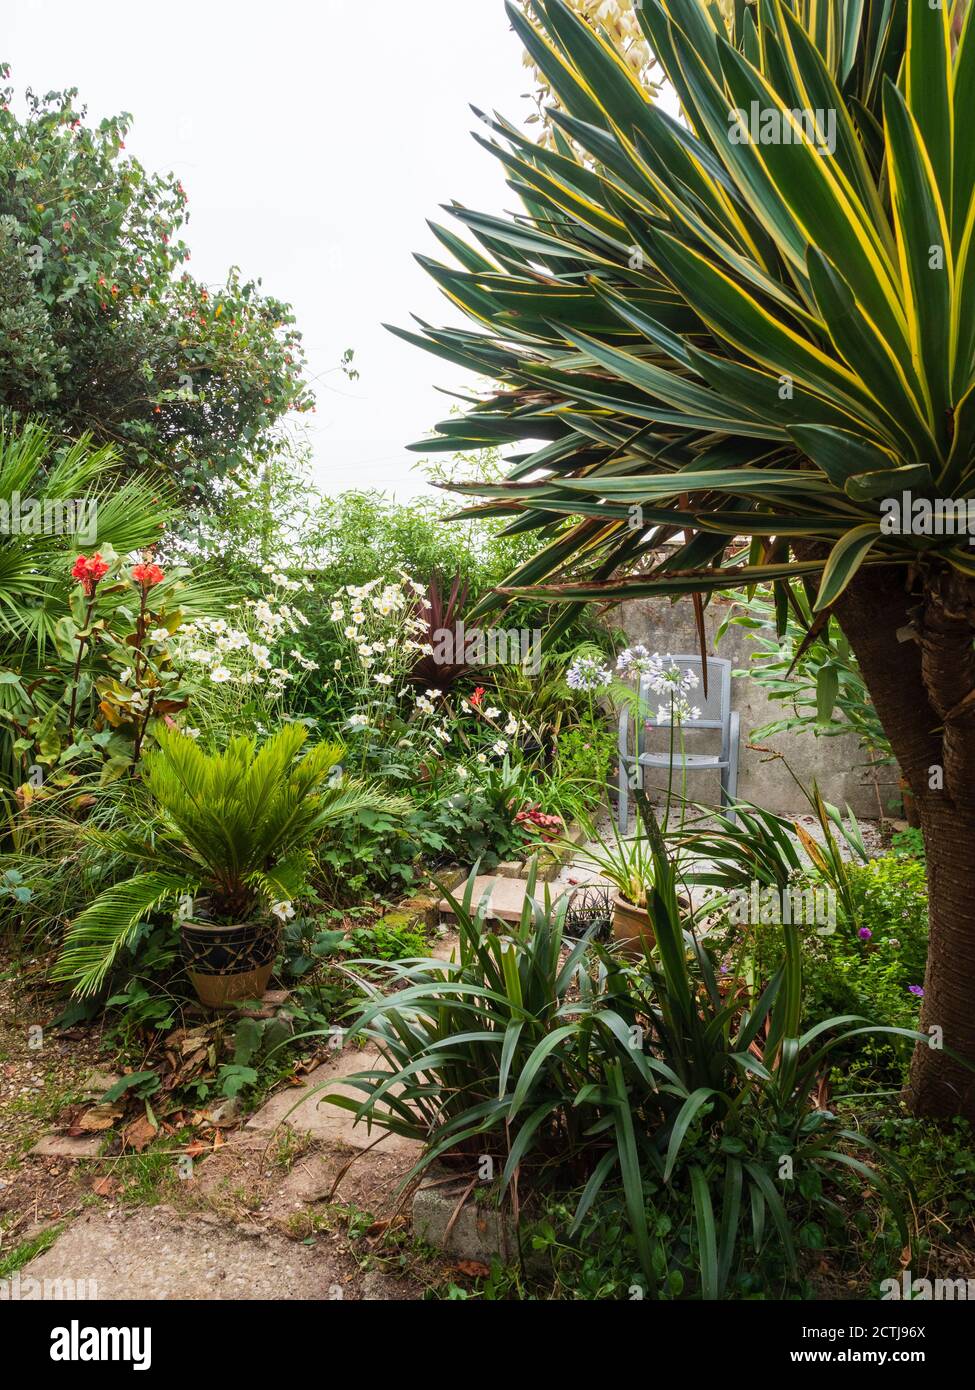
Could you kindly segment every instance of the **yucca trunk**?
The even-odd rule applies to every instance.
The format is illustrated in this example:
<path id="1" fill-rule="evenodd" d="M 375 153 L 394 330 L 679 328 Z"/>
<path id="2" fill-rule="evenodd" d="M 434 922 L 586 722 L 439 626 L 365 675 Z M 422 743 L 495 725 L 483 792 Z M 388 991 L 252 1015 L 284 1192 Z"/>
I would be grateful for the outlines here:
<path id="1" fill-rule="evenodd" d="M 906 590 L 902 569 L 877 569 L 860 575 L 837 604 L 837 615 L 859 661 L 878 712 L 917 805 L 926 847 L 929 879 L 930 940 L 920 1028 L 931 1035 L 931 1044 L 919 1044 L 913 1059 L 909 1089 L 912 1108 L 920 1115 L 941 1119 L 960 1114 L 975 1123 L 975 1072 L 949 1055 L 948 1049 L 975 1065 L 975 669 L 975 583 L 947 569 L 918 577 L 913 591 Z"/>

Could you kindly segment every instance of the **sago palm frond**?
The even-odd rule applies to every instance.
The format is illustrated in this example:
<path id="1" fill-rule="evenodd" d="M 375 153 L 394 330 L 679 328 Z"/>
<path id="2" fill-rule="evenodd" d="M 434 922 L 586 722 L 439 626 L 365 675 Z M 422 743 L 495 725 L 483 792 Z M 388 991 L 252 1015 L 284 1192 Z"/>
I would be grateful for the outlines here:
<path id="1" fill-rule="evenodd" d="M 157 872 L 140 875 L 107 889 L 73 922 L 60 956 L 52 972 L 52 979 L 72 983 L 74 996 L 84 997 L 97 993 L 119 954 L 132 939 L 139 925 L 153 912 L 187 894 L 195 894 L 200 882 Z"/>

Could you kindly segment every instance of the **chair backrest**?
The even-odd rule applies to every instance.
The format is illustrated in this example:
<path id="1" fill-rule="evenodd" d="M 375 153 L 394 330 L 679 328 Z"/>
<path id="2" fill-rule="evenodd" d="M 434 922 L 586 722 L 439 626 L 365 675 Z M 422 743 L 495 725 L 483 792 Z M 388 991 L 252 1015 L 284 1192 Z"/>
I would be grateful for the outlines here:
<path id="1" fill-rule="evenodd" d="M 682 720 L 684 729 L 729 729 L 731 713 L 731 661 L 709 656 L 707 660 L 708 678 L 708 692 L 705 697 L 701 655 L 668 655 L 666 665 L 675 664 L 684 675 L 689 670 L 699 683 L 687 692 L 686 703 L 700 712 L 700 717 Z M 658 720 L 658 711 L 662 708 L 669 713 L 672 704 L 667 695 L 661 695 L 650 689 L 650 677 L 643 675 L 640 682 L 640 715 L 644 721 L 663 727 L 670 726 L 670 718 Z"/>

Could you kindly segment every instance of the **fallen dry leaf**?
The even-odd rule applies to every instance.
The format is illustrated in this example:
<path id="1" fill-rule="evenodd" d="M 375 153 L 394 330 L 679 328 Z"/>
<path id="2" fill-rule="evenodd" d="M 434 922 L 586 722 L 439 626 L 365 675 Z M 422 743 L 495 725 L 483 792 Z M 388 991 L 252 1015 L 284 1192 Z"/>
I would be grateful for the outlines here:
<path id="1" fill-rule="evenodd" d="M 101 1132 L 112 1128 L 124 1113 L 124 1107 L 114 1103 L 107 1103 L 94 1106 L 83 1113 L 76 1122 L 77 1129 L 83 1132 Z"/>
<path id="2" fill-rule="evenodd" d="M 464 1260 L 457 1263 L 451 1267 L 452 1271 L 470 1278 L 487 1277 L 490 1273 L 489 1267 L 480 1262 L 468 1260 Z"/>
<path id="3" fill-rule="evenodd" d="M 117 1180 L 108 1176 L 97 1179 L 92 1185 L 92 1190 L 96 1195 L 104 1197 L 110 1197 L 118 1190 L 119 1184 Z"/>
<path id="4" fill-rule="evenodd" d="M 144 1115 L 139 1117 L 127 1126 L 123 1131 L 123 1144 L 140 1153 L 151 1143 L 158 1133 L 158 1128 Z"/>

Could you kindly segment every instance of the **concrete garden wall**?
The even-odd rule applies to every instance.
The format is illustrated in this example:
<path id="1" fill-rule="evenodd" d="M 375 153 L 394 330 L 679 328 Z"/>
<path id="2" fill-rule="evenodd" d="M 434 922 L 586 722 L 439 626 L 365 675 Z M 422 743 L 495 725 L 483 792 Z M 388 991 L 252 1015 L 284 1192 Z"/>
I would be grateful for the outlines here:
<path id="1" fill-rule="evenodd" d="M 795 775 L 807 786 L 816 780 L 825 799 L 843 808 L 848 803 L 859 817 L 878 819 L 878 799 L 872 778 L 862 765 L 866 759 L 855 737 L 817 737 L 811 732 L 778 735 L 765 745 L 785 755 Z M 768 700 L 762 686 L 741 677 L 733 681 L 732 707 L 741 714 L 741 736 L 738 798 L 754 802 L 774 812 L 788 814 L 803 809 L 802 798 L 783 763 L 747 747 L 753 729 L 787 714 L 787 707 Z M 695 654 L 699 647 L 691 600 L 644 599 L 626 602 L 605 615 L 609 625 L 623 629 L 630 644 L 641 643 L 651 651 L 663 654 Z M 741 627 L 730 627 L 717 648 L 713 636 L 728 611 L 726 606 L 712 601 L 705 614 L 710 654 L 731 660 L 734 669 L 746 669 L 754 645 Z M 688 780 L 688 795 L 697 800 L 717 803 L 719 791 L 718 773 L 700 773 Z M 886 815 L 894 814 L 888 803 L 897 797 L 897 769 L 881 769 L 881 791 Z M 689 737 L 688 752 L 695 751 L 694 736 Z M 710 751 L 710 747 L 699 747 L 697 751 Z"/>

